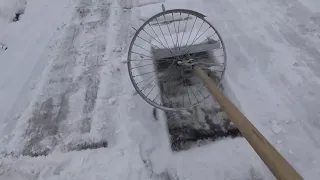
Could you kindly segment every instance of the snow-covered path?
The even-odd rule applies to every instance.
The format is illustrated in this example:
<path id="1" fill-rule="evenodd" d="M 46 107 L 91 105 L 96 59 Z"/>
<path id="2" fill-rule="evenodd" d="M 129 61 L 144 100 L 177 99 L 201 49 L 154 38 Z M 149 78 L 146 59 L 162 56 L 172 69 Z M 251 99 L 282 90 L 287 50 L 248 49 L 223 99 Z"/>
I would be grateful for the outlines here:
<path id="1" fill-rule="evenodd" d="M 22 114 L 18 121 L 15 134 L 11 141 L 12 147 L 18 153 L 22 152 L 23 155 L 45 155 L 51 152 L 55 146 L 59 146 L 62 142 L 67 146 L 71 146 L 72 136 L 78 136 L 89 132 L 92 124 L 92 117 L 98 92 L 98 88 L 100 83 L 100 69 L 105 60 L 104 56 L 106 48 L 106 38 L 108 17 L 111 3 L 106 1 L 88 2 L 82 1 L 75 7 L 75 11 L 70 24 L 66 25 L 64 36 L 56 48 L 56 55 L 52 58 L 51 67 L 49 67 L 46 75 L 43 79 L 43 84 L 40 84 L 36 95 L 28 109 Z M 69 149 L 74 149 L 75 147 L 64 148 Z"/>
<path id="2" fill-rule="evenodd" d="M 0 54 L 1 62 L 0 81 L 1 79 L 0 97 L 1 101 L 6 103 L 1 103 L 0 109 L 1 124 L 6 123 L 14 124 L 11 119 L 17 118 L 22 111 L 30 102 L 33 99 L 31 89 L 35 88 L 37 83 L 40 79 L 41 75 L 51 58 L 51 56 L 56 56 L 53 48 L 55 39 L 61 35 L 61 31 L 56 30 L 65 22 L 61 20 L 64 16 L 69 17 L 68 0 L 65 4 L 58 1 L 49 8 L 45 2 L 30 2 L 23 17 L 23 21 L 19 21 L 15 23 L 2 23 L 1 32 L 1 43 L 4 43 L 7 47 L 11 47 L 4 51 L 2 50 Z M 15 125 L 10 128 L 1 129 L 1 135 L 8 132 L 4 129 L 9 129 L 9 133 Z M 47 21 L 51 22 L 48 26 L 43 26 Z M 60 12 L 55 16 L 51 15 L 57 12 Z M 39 17 L 38 13 L 44 15 Z M 8 21 L 12 19 L 4 19 Z"/>
<path id="3" fill-rule="evenodd" d="M 167 9 L 184 8 L 195 10 L 203 13 L 221 33 L 228 49 L 228 68 L 224 84 L 235 102 L 244 113 L 306 179 L 315 179 L 319 178 L 320 157 L 318 153 L 320 149 L 320 108 L 319 110 L 320 70 L 320 3 L 312 0 L 258 0 L 228 0 L 220 1 L 204 0 L 200 1 L 184 0 L 135 0 L 78 0 L 70 1 L 58 0 L 53 3 L 49 1 L 27 1 L 26 11 L 19 22 L 7 25 L 0 32 L 0 42 L 5 42 L 10 49 L 0 52 L 0 132 L 1 138 L 0 179 L 164 179 L 180 180 L 185 179 L 272 179 L 273 177 L 245 140 L 241 138 L 223 140 L 198 148 L 176 154 L 171 153 L 165 121 L 153 121 L 152 108 L 136 95 L 129 79 L 126 64 L 127 49 L 133 33 L 131 26 L 138 27 L 143 23 L 138 20 L 148 18 L 161 10 L 161 1 Z M 96 147 L 107 147 L 93 150 L 81 150 L 93 143 Z"/>
<path id="4" fill-rule="evenodd" d="M 85 1 L 79 0 L 72 3 L 65 2 L 62 6 L 69 10 L 67 22 L 60 19 L 60 24 L 57 29 L 59 33 L 53 37 L 49 51 L 41 52 L 48 56 L 46 69 L 40 71 L 37 75 L 42 74 L 38 81 L 33 89 L 26 87 L 21 89 L 32 96 L 32 101 L 17 108 L 11 106 L 12 111 L 21 112 L 20 116 L 13 116 L 7 115 L 2 126 L 3 134 L 1 145 L 1 173 L 2 179 L 34 179 L 38 178 L 49 179 L 73 178 L 78 179 L 99 178 L 106 179 L 140 179 L 159 178 L 169 176 L 164 167 L 151 162 L 151 158 L 161 158 L 154 153 L 162 150 L 160 154 L 164 158 L 163 147 L 169 153 L 169 143 L 166 135 L 164 122 L 158 122 L 152 121 L 152 108 L 146 104 L 137 95 L 133 96 L 134 90 L 129 79 L 125 62 L 129 42 L 133 32 L 130 24 L 132 11 L 124 9 L 122 5 L 126 6 L 128 2 L 106 1 L 102 0 L 92 1 Z M 10 97 L 14 103 L 14 97 L 17 93 L 12 92 Z M 97 171 L 97 165 L 101 167 L 101 174 Z M 3 57 L 8 56 L 9 52 L 5 50 Z M 29 18 L 27 11 L 23 18 Z M 26 77 L 26 82 L 34 77 Z M 21 104 L 19 98 L 15 104 Z M 2 92 L 4 96 L 10 92 Z M 89 149 L 101 148 L 96 150 L 84 150 Z M 16 50 L 11 44 L 12 51 Z M 21 61 L 22 57 L 15 59 Z M 48 0 L 47 6 L 51 4 Z M 4 90 L 9 90 L 10 86 Z M 16 66 L 10 62 L 12 66 Z"/>

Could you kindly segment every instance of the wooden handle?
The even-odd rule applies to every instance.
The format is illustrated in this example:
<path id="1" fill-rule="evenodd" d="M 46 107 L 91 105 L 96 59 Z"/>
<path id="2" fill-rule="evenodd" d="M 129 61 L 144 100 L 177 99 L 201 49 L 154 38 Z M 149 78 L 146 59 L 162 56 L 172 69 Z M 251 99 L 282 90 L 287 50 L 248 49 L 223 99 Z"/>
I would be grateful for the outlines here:
<path id="1" fill-rule="evenodd" d="M 222 94 L 217 86 L 214 82 L 200 67 L 196 66 L 194 69 L 195 74 L 202 79 L 204 84 L 215 98 L 220 105 L 222 109 L 226 112 L 230 119 L 236 126 L 249 143 L 257 153 L 273 174 L 278 180 L 301 180 L 303 179 L 297 172 L 284 158 L 270 143 L 238 109 L 229 99 Z"/>

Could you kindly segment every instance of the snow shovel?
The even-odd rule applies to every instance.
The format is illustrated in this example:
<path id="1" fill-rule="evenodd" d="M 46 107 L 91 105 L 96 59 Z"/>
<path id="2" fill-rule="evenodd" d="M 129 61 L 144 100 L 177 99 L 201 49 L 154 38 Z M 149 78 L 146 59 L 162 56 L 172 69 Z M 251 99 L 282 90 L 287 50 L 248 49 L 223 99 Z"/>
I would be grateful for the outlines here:
<path id="1" fill-rule="evenodd" d="M 138 29 L 137 29 L 129 48 L 128 59 L 128 68 L 131 81 L 138 94 L 147 102 L 155 107 L 165 111 L 184 111 L 207 101 L 209 96 L 213 96 L 232 121 L 277 179 L 282 180 L 299 180 L 303 179 L 298 173 L 270 143 L 254 126 L 220 90 L 220 85 L 226 69 L 226 49 L 220 35 L 216 29 L 206 20 L 204 15 L 194 11 L 182 9 L 165 10 L 155 15 L 148 20 Z"/>

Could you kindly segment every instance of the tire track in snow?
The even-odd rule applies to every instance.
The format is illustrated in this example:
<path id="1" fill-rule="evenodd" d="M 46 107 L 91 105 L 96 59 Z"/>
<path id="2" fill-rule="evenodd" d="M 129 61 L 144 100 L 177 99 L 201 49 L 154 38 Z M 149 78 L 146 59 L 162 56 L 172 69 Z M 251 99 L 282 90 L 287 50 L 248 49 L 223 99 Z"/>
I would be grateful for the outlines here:
<path id="1" fill-rule="evenodd" d="M 133 160 L 141 158 L 139 163 L 134 162 L 136 164 L 135 171 L 123 169 L 124 172 L 129 171 L 128 179 L 134 179 L 136 172 L 140 172 L 151 179 L 166 180 L 175 179 L 171 172 L 164 170 L 159 171 L 155 170 L 159 165 L 158 161 L 152 159 L 156 156 L 163 157 L 162 151 L 156 150 L 162 145 L 167 147 L 165 143 L 159 142 L 159 132 L 165 134 L 165 125 L 159 128 L 159 122 L 153 121 L 152 114 L 152 107 L 147 104 L 138 96 L 133 96 L 135 91 L 130 81 L 126 64 L 121 63 L 126 60 L 128 48 L 133 34 L 132 25 L 132 21 L 138 21 L 135 16 L 135 9 L 124 9 L 120 1 L 120 6 L 116 3 L 112 5 L 111 9 L 107 41 L 112 43 L 107 43 L 107 62 L 102 68 L 100 78 L 101 84 L 97 99 L 95 111 L 90 133 L 90 137 L 96 141 L 100 141 L 100 139 L 108 139 L 108 148 L 115 148 L 124 149 L 121 151 L 130 151 L 133 159 L 129 159 L 127 163 L 131 164 Z M 149 123 L 152 123 L 151 128 Z M 152 136 L 150 141 L 149 136 Z M 168 142 L 167 137 L 165 137 Z"/>
<path id="2" fill-rule="evenodd" d="M 33 108 L 32 116 L 27 121 L 28 126 L 25 130 L 25 135 L 23 137 L 25 144 L 21 154 L 31 156 L 46 155 L 52 151 L 56 146 L 60 145 L 63 150 L 81 150 L 83 145 L 85 149 L 92 147 L 85 142 L 77 142 L 78 139 L 73 140 L 72 135 L 70 139 L 70 134 L 81 136 L 81 134 L 89 132 L 91 127 L 91 119 L 95 104 L 100 83 L 99 71 L 103 65 L 103 59 L 106 46 L 105 37 L 105 33 L 107 29 L 107 20 L 109 16 L 109 9 L 110 3 L 102 0 L 97 1 L 81 1 L 77 7 L 73 20 L 67 30 L 66 35 L 62 42 L 61 50 L 57 58 L 53 60 L 53 64 L 49 73 L 48 78 L 43 88 L 42 93 L 38 98 Z M 82 98 L 82 107 L 77 105 L 78 101 L 74 101 L 74 94 L 83 93 Z M 81 117 L 75 119 L 74 113 Z M 103 142 L 101 146 L 107 146 Z"/>
<path id="3" fill-rule="evenodd" d="M 59 138 L 58 135 L 59 124 L 67 118 L 68 108 L 69 94 L 75 92 L 78 88 L 72 82 L 72 76 L 70 76 L 76 64 L 76 60 L 78 55 L 77 48 L 75 45 L 80 33 L 79 28 L 75 25 L 71 25 L 67 32 L 67 34 L 62 46 L 62 51 L 56 60 L 54 60 L 54 64 L 50 72 L 48 80 L 44 86 L 44 93 L 40 99 L 35 105 L 32 116 L 28 121 L 28 126 L 25 133 L 27 141 L 22 153 L 24 155 L 34 156 L 38 155 L 47 154 L 51 149 L 49 148 L 56 145 Z"/>
<path id="4" fill-rule="evenodd" d="M 83 117 L 81 128 L 81 133 L 86 133 L 90 132 L 91 126 L 92 117 L 92 113 L 95 107 L 100 83 L 100 75 L 99 73 L 104 63 L 104 56 L 106 49 L 106 41 L 107 21 L 106 21 L 109 17 L 109 8 L 110 4 L 102 0 L 98 1 L 98 6 L 93 13 L 98 13 L 100 17 L 98 21 L 88 23 L 88 30 L 85 32 L 93 35 L 91 39 L 90 37 L 87 41 L 91 43 L 85 43 L 82 48 L 85 56 L 84 61 L 84 72 L 80 75 L 79 79 L 85 80 L 86 87 L 84 99 L 85 103 L 82 109 Z"/>
<path id="5" fill-rule="evenodd" d="M 149 179 L 156 180 L 174 180 L 179 179 L 176 174 L 175 170 L 163 166 L 167 158 L 166 156 L 171 152 L 168 145 L 169 141 L 167 134 L 165 122 L 155 121 L 154 122 L 152 110 L 153 108 L 137 95 L 134 95 L 135 91 L 130 81 L 127 66 L 128 65 L 120 63 L 127 60 L 127 54 L 130 42 L 134 32 L 130 27 L 134 25 L 137 29 L 141 22 L 136 18 L 138 9 L 134 8 L 128 10 L 125 5 L 133 3 L 129 1 L 118 0 L 119 7 L 117 5 L 113 8 L 114 22 L 113 32 L 117 32 L 114 42 L 110 56 L 110 73 L 112 81 L 108 87 L 114 87 L 109 90 L 109 103 L 111 101 L 108 111 L 112 110 L 113 114 L 109 114 L 111 119 L 117 123 L 117 137 L 117 144 L 125 144 L 125 148 L 129 148 L 134 149 L 138 148 L 139 152 L 133 155 L 140 157 L 144 167 L 141 169 Z M 112 99 L 116 99 L 114 105 Z M 116 22 L 123 22 L 117 25 Z M 132 177 L 130 173 L 128 177 Z"/>
<path id="6" fill-rule="evenodd" d="M 112 146 L 118 143 L 116 139 L 118 118 L 118 98 L 122 95 L 124 87 L 122 85 L 122 80 L 118 78 L 124 75 L 121 74 L 120 63 L 119 57 L 124 53 L 122 48 L 126 45 L 128 38 L 127 25 L 121 29 L 116 28 L 116 25 L 121 24 L 126 24 L 126 19 L 118 19 L 119 14 L 122 14 L 121 9 L 116 8 L 114 4 L 111 8 L 109 25 L 111 25 L 106 32 L 107 36 L 105 40 L 107 44 L 106 51 L 106 56 L 107 60 L 102 68 L 100 75 L 101 78 L 100 81 L 101 84 L 99 93 L 97 95 L 97 99 L 95 111 L 92 122 L 91 127 L 90 134 L 90 138 L 95 141 L 108 140 L 108 146 Z M 124 14 L 130 18 L 130 12 Z"/>
<path id="7" fill-rule="evenodd" d="M 80 42 L 81 48 L 82 70 L 77 78 L 78 82 L 83 85 L 77 93 L 72 99 L 73 109 L 70 113 L 69 123 L 64 125 L 65 129 L 61 132 L 65 132 L 63 143 L 65 147 L 61 147 L 66 151 L 90 148 L 106 147 L 108 142 L 104 139 L 98 142 L 94 139 L 90 138 L 90 134 L 93 115 L 95 112 L 96 103 L 101 80 L 100 73 L 101 68 L 105 65 L 106 60 L 104 58 L 107 44 L 106 40 L 107 36 L 106 34 L 108 29 L 108 21 L 110 14 L 110 7 L 111 3 L 108 1 L 98 0 L 89 5 L 87 1 L 81 1 L 80 5 L 77 9 L 79 16 L 80 25 L 84 27 L 84 35 Z M 81 106 L 78 105 L 80 101 Z"/>

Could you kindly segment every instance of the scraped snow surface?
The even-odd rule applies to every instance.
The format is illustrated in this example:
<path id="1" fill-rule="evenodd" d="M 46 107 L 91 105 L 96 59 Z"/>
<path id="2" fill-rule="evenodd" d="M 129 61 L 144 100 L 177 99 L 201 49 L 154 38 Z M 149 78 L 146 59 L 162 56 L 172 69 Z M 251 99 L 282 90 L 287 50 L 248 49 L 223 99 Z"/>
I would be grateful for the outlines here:
<path id="1" fill-rule="evenodd" d="M 228 57 L 228 65 L 224 82 L 226 93 L 250 120 L 296 169 L 306 179 L 318 179 L 320 175 L 320 61 L 320 3 L 316 0 L 197 0 L 60 0 L 0 0 L 0 42 L 8 46 L 7 50 L 0 49 L 0 179 L 68 179 L 77 180 L 84 179 L 183 180 L 210 179 L 223 180 L 227 179 L 262 180 L 275 179 L 244 138 L 226 139 L 176 154 L 171 152 L 164 116 L 158 121 L 153 120 L 151 107 L 136 94 L 131 84 L 125 63 L 129 44 L 134 32 L 131 26 L 137 28 L 147 19 L 161 10 L 161 2 L 167 9 L 182 8 L 191 9 L 205 14 L 207 19 L 218 29 L 226 44 Z M 90 150 L 76 151 L 81 144 L 107 142 L 107 147 Z M 18 22 L 12 22 L 16 12 L 22 8 L 25 11 Z"/>

